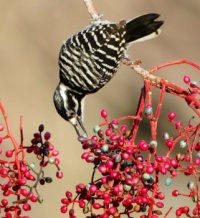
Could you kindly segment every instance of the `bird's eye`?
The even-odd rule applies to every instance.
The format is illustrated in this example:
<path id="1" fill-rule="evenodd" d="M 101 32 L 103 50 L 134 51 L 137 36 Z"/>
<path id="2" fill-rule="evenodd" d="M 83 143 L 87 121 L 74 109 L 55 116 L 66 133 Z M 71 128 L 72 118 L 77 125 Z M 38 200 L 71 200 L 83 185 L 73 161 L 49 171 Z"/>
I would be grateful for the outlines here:
<path id="1" fill-rule="evenodd" d="M 67 115 L 69 118 L 75 117 L 75 112 L 73 111 L 69 111 L 68 110 Z"/>

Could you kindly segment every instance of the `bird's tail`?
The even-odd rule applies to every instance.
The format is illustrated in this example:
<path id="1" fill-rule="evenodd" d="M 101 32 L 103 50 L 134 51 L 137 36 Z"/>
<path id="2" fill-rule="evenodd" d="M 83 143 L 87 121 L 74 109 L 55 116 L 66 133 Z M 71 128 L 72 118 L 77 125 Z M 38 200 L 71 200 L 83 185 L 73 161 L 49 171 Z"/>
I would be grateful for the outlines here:
<path id="1" fill-rule="evenodd" d="M 136 42 L 145 41 L 156 37 L 160 34 L 161 30 L 158 28 L 165 22 L 161 21 L 154 21 L 161 15 L 153 13 L 149 13 L 149 14 L 142 15 L 131 20 L 127 22 L 126 27 L 126 43 Z"/>

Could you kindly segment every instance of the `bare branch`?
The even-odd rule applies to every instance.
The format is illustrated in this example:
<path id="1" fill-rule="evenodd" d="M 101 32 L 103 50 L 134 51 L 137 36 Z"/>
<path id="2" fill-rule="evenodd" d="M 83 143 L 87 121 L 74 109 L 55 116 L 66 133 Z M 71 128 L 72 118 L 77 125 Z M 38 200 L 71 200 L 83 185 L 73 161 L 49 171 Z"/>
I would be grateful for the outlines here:
<path id="1" fill-rule="evenodd" d="M 104 15 L 102 14 L 97 13 L 97 12 L 94 7 L 92 1 L 93 0 L 84 0 L 84 4 L 85 3 L 89 13 L 91 16 L 91 20 L 92 24 L 94 22 L 101 21 L 101 17 Z"/>

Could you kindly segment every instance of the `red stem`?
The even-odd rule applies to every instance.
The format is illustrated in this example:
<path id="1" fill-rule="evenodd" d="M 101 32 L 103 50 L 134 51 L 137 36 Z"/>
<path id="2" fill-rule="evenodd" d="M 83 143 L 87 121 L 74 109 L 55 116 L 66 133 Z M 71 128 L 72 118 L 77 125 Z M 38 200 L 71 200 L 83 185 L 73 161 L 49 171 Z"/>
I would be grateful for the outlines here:
<path id="1" fill-rule="evenodd" d="M 5 121 L 7 132 L 7 134 L 10 139 L 11 140 L 14 147 L 15 159 L 15 164 L 17 165 L 18 173 L 18 177 L 20 180 L 21 176 L 20 167 L 20 162 L 18 156 L 19 148 L 18 144 L 16 140 L 12 134 L 8 118 L 7 114 L 3 105 L 1 101 L 0 102 L 0 110 L 1 110 Z"/>
<path id="2" fill-rule="evenodd" d="M 162 68 L 175 65 L 178 64 L 184 64 L 182 63 L 188 64 L 194 67 L 199 70 L 200 70 L 200 65 L 197 64 L 189 60 L 185 59 L 181 59 L 179 60 L 173 61 L 162 64 L 152 68 L 150 71 L 150 73 L 153 73 Z"/>

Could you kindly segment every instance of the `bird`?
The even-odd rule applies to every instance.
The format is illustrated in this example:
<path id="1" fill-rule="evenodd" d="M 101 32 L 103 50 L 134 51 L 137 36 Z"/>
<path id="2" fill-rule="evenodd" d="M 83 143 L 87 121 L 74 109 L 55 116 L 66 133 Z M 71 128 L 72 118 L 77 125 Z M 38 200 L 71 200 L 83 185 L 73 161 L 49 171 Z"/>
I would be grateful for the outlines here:
<path id="1" fill-rule="evenodd" d="M 113 22 L 104 20 L 93 22 L 82 30 L 65 41 L 62 45 L 60 50 L 58 63 L 59 65 L 59 77 L 60 79 L 53 96 L 54 104 L 58 114 L 65 120 L 72 124 L 78 136 L 81 135 L 79 128 L 87 135 L 86 129 L 84 125 L 84 103 L 87 95 L 97 92 L 113 78 L 117 71 L 123 59 L 128 57 L 126 52 L 132 43 L 144 41 L 157 37 L 161 33 L 160 26 L 165 22 L 161 20 L 155 20 L 161 15 L 156 13 L 149 13 L 147 14 L 143 14 L 128 21 L 122 20 L 118 22 Z"/>

